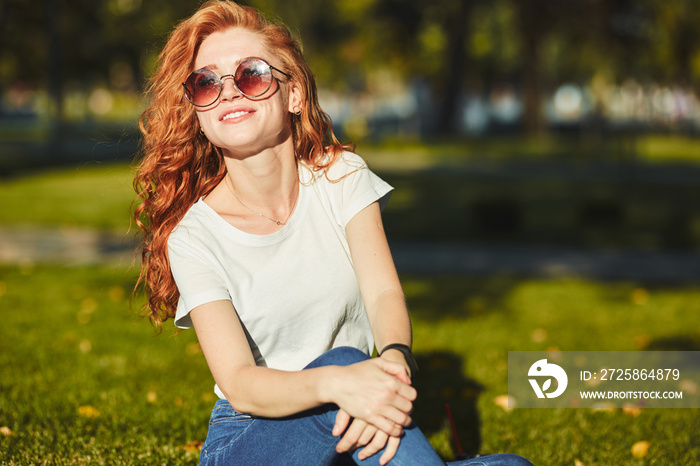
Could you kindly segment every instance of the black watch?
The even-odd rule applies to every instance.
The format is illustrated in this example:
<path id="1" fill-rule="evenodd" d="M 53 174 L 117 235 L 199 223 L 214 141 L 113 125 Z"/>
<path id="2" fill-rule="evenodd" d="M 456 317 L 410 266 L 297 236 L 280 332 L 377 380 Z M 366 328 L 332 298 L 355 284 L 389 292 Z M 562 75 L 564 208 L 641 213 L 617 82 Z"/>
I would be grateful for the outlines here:
<path id="1" fill-rule="evenodd" d="M 396 344 L 390 344 L 384 347 L 379 353 L 380 358 L 385 351 L 391 349 L 396 349 L 402 353 L 409 368 L 410 374 L 411 382 L 413 382 L 418 372 L 418 367 L 412 352 L 409 346 L 404 344 L 394 343 Z"/>

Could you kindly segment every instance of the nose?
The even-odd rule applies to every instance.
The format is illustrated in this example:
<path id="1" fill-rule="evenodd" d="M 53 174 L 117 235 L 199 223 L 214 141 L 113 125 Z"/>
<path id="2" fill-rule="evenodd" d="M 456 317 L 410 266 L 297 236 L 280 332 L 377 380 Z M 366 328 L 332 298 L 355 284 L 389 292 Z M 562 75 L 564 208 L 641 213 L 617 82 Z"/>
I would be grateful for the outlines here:
<path id="1" fill-rule="evenodd" d="M 241 94 L 238 90 L 235 85 L 234 79 L 234 75 L 223 75 L 220 79 L 222 87 L 221 100 L 231 100 L 237 97 L 241 97 Z"/>

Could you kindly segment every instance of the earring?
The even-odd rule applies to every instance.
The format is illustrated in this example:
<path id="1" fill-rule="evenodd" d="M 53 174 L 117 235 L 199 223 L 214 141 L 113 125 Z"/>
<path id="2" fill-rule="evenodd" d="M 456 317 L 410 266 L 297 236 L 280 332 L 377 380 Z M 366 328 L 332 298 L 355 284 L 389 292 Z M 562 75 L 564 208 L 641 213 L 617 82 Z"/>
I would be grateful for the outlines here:
<path id="1" fill-rule="evenodd" d="M 300 116 L 302 112 L 302 110 L 301 106 L 297 105 L 298 106 L 293 107 L 293 114 L 297 116 Z"/>

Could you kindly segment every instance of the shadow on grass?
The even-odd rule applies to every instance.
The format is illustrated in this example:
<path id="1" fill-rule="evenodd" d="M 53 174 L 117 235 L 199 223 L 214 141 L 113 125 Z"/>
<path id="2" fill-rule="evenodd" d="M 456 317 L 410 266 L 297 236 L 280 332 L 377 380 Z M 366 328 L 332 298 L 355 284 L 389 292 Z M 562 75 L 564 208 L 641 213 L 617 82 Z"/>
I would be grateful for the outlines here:
<path id="1" fill-rule="evenodd" d="M 477 407 L 477 400 L 484 387 L 477 381 L 464 377 L 462 370 L 464 363 L 462 356 L 452 352 L 441 351 L 424 354 L 416 354 L 416 360 L 420 371 L 415 383 L 419 395 L 413 415 L 414 420 L 428 438 L 444 429 L 449 429 L 449 419 L 446 409 L 447 404 L 452 416 L 459 443 L 463 452 L 470 456 L 477 454 L 481 446 L 481 424 Z M 454 439 L 450 433 L 453 450 L 459 452 Z"/>
<path id="2" fill-rule="evenodd" d="M 507 310 L 506 300 L 510 295 L 511 291 L 519 285 L 523 279 L 512 275 L 503 274 L 487 277 L 472 277 L 461 279 L 455 276 L 433 277 L 429 279 L 407 276 L 402 276 L 402 282 L 411 314 L 415 318 L 428 321 L 436 321 L 448 318 L 462 319 Z"/>
<path id="3" fill-rule="evenodd" d="M 637 248 L 647 250 L 680 249 L 697 249 L 700 245 L 700 214 L 696 206 L 700 204 L 700 195 L 693 177 L 700 173 L 697 167 L 666 167 L 632 166 L 618 167 L 614 165 L 585 166 L 524 162 L 518 165 L 496 165 L 487 170 L 470 167 L 418 171 L 409 173 L 385 172 L 380 174 L 396 188 L 396 194 L 383 214 L 388 236 L 394 240 L 515 242 L 526 244 L 562 244 L 596 248 Z"/>
<path id="4" fill-rule="evenodd" d="M 646 346 L 645 350 L 652 351 L 700 351 L 700 333 L 693 335 L 678 335 L 654 339 Z"/>
<path id="5" fill-rule="evenodd" d="M 444 351 L 414 355 L 419 368 L 419 373 L 414 385 L 420 395 L 414 406 L 413 419 L 427 438 L 446 429 L 450 430 L 449 418 L 446 409 L 448 404 L 453 419 L 458 440 L 450 433 L 450 442 L 453 451 L 459 453 L 460 449 L 466 457 L 470 457 L 478 454 L 482 443 L 481 424 L 477 407 L 477 398 L 483 390 L 482 384 L 462 376 L 463 358 L 456 353 Z M 349 466 L 355 464 L 349 454 L 339 457 L 334 466 Z M 442 458 L 448 462 L 453 458 Z M 459 442 L 460 448 L 455 445 Z"/>

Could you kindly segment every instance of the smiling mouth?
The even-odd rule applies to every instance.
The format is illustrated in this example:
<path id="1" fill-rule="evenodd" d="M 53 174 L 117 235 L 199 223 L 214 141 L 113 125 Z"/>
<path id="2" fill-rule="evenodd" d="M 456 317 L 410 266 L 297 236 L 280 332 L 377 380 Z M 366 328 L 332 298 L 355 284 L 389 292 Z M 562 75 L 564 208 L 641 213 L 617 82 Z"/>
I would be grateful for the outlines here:
<path id="1" fill-rule="evenodd" d="M 250 113 L 249 111 L 235 111 L 237 112 L 232 112 L 225 115 L 221 120 L 221 121 L 225 121 L 229 119 L 240 117 L 246 115 Z"/>

